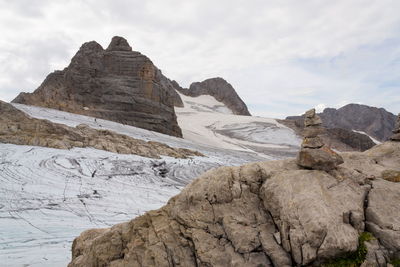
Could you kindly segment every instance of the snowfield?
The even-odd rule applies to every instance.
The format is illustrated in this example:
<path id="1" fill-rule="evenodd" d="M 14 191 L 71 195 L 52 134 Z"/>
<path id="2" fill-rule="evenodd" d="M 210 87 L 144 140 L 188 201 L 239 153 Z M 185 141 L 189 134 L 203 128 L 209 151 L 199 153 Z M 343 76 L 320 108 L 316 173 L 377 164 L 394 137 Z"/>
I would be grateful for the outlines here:
<path id="1" fill-rule="evenodd" d="M 189 148 L 203 153 L 207 157 L 195 157 L 191 159 L 179 159 L 168 157 L 154 159 L 131 155 L 123 155 L 90 148 L 76 148 L 69 150 L 7 144 L 0 144 L 0 266 L 66 266 L 71 257 L 70 252 L 73 239 L 86 229 L 107 227 L 120 222 L 127 221 L 149 210 L 158 208 L 165 204 L 169 198 L 179 193 L 185 185 L 209 169 L 224 165 L 239 165 L 249 162 L 281 158 L 292 156 L 297 152 L 300 140 L 291 130 L 272 119 L 233 115 L 230 110 L 210 96 L 202 96 L 195 98 L 182 96 L 186 107 L 176 109 L 179 123 L 183 131 L 184 139 L 169 136 L 109 121 L 49 109 L 18 104 L 13 105 L 33 117 L 73 126 L 83 123 L 98 129 L 107 129 L 139 139 L 162 142 L 174 147 Z"/>
<path id="2" fill-rule="evenodd" d="M 274 159 L 284 157 L 293 156 L 297 153 L 301 141 L 291 129 L 279 123 L 274 119 L 251 116 L 245 116 L 233 115 L 230 110 L 212 96 L 204 95 L 197 97 L 190 97 L 180 94 L 184 104 L 184 108 L 175 108 L 177 115 L 179 125 L 183 132 L 183 137 L 196 143 L 207 144 L 217 148 L 229 149 L 256 153 L 261 157 L 268 159 Z"/>

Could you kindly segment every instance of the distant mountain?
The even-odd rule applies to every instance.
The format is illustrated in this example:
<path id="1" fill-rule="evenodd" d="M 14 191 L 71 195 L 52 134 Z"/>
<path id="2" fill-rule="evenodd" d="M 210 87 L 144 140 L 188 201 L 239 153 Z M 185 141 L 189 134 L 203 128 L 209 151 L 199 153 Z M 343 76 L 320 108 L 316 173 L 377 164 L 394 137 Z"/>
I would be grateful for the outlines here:
<path id="1" fill-rule="evenodd" d="M 124 38 L 115 36 L 112 40 L 107 49 L 103 49 L 101 45 L 94 41 L 84 43 L 71 61 L 68 67 L 61 71 L 56 71 L 48 75 L 39 88 L 32 93 L 21 93 L 11 102 L 53 108 L 65 111 L 96 117 L 134 126 L 175 136 L 183 136 L 177 122 L 173 106 L 183 106 L 182 102 L 169 79 L 165 77 L 149 58 L 133 50 Z"/>
<path id="2" fill-rule="evenodd" d="M 370 136 L 380 141 L 386 141 L 392 134 L 395 124 L 396 116 L 382 108 L 378 108 L 365 105 L 355 104 L 349 104 L 338 109 L 330 108 L 326 108 L 323 112 L 319 114 L 323 122 L 323 126 L 330 128 L 339 128 L 364 132 Z M 301 126 L 303 120 L 302 116 L 290 116 L 285 119 L 297 121 L 298 126 Z"/>
<path id="3" fill-rule="evenodd" d="M 193 97 L 197 97 L 201 95 L 208 95 L 213 96 L 216 100 L 225 104 L 234 114 L 239 115 L 251 116 L 246 105 L 236 92 L 232 85 L 222 78 L 219 77 L 207 79 L 201 82 L 195 82 L 190 85 L 189 89 L 185 89 L 180 87 L 175 81 L 174 85 L 176 90 L 185 95 Z"/>
<path id="4" fill-rule="evenodd" d="M 341 128 L 328 128 L 324 127 L 323 131 L 320 136 L 326 145 L 336 150 L 344 152 L 347 151 L 364 151 L 371 148 L 375 145 L 374 141 L 368 136 L 364 134 Z M 290 128 L 296 132 L 299 136 L 303 136 L 304 125 L 303 120 L 301 116 L 297 117 L 296 115 L 295 119 L 278 120 L 278 122 Z"/>

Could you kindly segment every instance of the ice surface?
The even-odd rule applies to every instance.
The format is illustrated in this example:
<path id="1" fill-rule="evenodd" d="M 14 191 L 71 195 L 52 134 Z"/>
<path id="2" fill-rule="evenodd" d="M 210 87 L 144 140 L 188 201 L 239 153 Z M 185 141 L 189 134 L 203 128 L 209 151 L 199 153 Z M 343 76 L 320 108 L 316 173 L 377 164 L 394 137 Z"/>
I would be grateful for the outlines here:
<path id="1" fill-rule="evenodd" d="M 211 96 L 203 96 L 196 98 L 182 96 L 186 107 L 176 109 L 179 123 L 183 131 L 184 139 L 161 134 L 134 127 L 100 119 L 45 108 L 12 104 L 33 117 L 73 126 L 84 123 L 94 128 L 107 129 L 139 139 L 162 142 L 174 147 L 184 147 L 202 152 L 207 157 L 195 157 L 191 159 L 178 159 L 167 157 L 158 160 L 132 155 L 121 155 L 91 148 L 77 148 L 66 150 L 7 144 L 0 144 L 0 266 L 64 266 L 70 261 L 72 240 L 83 231 L 90 228 L 108 227 L 117 223 L 127 221 L 149 210 L 158 208 L 165 204 L 169 198 L 177 194 L 189 182 L 211 168 L 226 165 L 237 165 L 260 160 L 283 158 L 294 155 L 301 141 L 291 130 L 272 119 L 265 118 L 233 115 L 230 110 Z"/>
<path id="2" fill-rule="evenodd" d="M 183 132 L 183 137 L 196 143 L 212 145 L 213 147 L 258 153 L 258 155 L 268 158 L 271 156 L 274 158 L 293 156 L 298 151 L 301 140 L 291 129 L 279 123 L 274 119 L 251 116 L 241 116 L 226 112 L 219 112 L 215 107 L 223 106 L 224 104 L 217 101 L 214 97 L 209 96 L 190 97 L 180 94 L 184 104 L 184 108 L 175 108 L 177 115 L 179 125 Z"/>

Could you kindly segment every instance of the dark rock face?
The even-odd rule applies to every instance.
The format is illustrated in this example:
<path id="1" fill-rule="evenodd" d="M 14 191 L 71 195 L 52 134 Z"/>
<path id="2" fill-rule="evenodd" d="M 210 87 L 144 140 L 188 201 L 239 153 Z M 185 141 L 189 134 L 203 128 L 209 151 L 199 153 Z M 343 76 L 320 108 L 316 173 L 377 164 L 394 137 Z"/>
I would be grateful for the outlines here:
<path id="1" fill-rule="evenodd" d="M 199 82 L 192 83 L 188 89 L 182 89 L 175 81 L 175 87 L 178 91 L 187 96 L 196 97 L 202 95 L 209 95 L 213 96 L 217 100 L 225 104 L 234 114 L 239 115 L 252 116 L 248 110 L 246 105 L 238 95 L 232 85 L 222 78 L 216 77 L 218 78 L 212 78 Z"/>
<path id="2" fill-rule="evenodd" d="M 181 130 L 178 126 L 174 109 L 174 105 L 183 105 L 181 100 L 170 80 L 163 75 L 150 59 L 138 52 L 132 50 L 127 41 L 121 37 L 114 37 L 106 50 L 100 45 L 94 41 L 83 44 L 77 53 L 72 59 L 70 65 L 62 71 L 56 71 L 48 75 L 39 88 L 32 93 L 21 93 L 12 102 L 47 107 L 100 118 L 110 120 L 175 136 L 182 136 Z"/>
<path id="3" fill-rule="evenodd" d="M 327 129 L 327 131 L 330 136 L 334 136 L 335 138 L 359 151 L 364 151 L 369 149 L 373 147 L 375 144 L 368 136 L 355 132 L 340 128 L 331 128 Z"/>
<path id="4" fill-rule="evenodd" d="M 395 125 L 396 116 L 382 108 L 379 108 L 356 104 L 349 104 L 338 109 L 331 108 L 327 108 L 321 113 L 319 115 L 323 121 L 323 126 L 330 128 L 341 128 L 349 130 L 356 130 L 364 132 L 380 141 L 387 141 L 392 134 L 392 131 Z M 297 120 L 302 120 L 301 116 L 291 116 L 286 119 Z"/>

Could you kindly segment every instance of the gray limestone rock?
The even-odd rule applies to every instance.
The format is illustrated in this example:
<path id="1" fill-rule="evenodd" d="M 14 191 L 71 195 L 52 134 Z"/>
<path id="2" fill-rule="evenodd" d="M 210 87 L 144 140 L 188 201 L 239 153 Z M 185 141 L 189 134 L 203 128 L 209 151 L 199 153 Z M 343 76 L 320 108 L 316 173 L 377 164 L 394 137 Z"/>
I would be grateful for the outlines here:
<path id="1" fill-rule="evenodd" d="M 196 97 L 202 95 L 211 95 L 217 100 L 225 104 L 234 114 L 239 115 L 251 116 L 246 105 L 238 95 L 232 85 L 222 78 L 216 77 L 218 78 L 212 78 L 199 82 L 192 83 L 188 89 L 184 89 L 180 87 L 176 87 L 179 92 L 185 95 Z"/>
<path id="2" fill-rule="evenodd" d="M 311 109 L 306 112 L 304 116 L 305 133 L 305 137 L 302 142 L 301 149 L 297 157 L 297 164 L 303 168 L 329 171 L 335 169 L 338 165 L 343 163 L 343 158 L 335 152 L 329 148 L 324 145 L 323 140 L 318 136 L 321 131 L 321 126 L 322 122 L 318 115 L 316 115 L 315 109 Z"/>
<path id="3" fill-rule="evenodd" d="M 349 180 L 339 183 L 328 174 L 323 172 L 303 170 L 294 170 L 292 171 L 283 171 L 267 180 L 262 187 L 261 196 L 264 205 L 270 212 L 281 233 L 288 235 L 283 238 L 289 240 L 290 246 L 285 247 L 287 251 L 291 253 L 297 264 L 306 265 L 319 258 L 328 258 L 340 252 L 351 251 L 357 249 L 358 231 L 352 225 L 344 223 L 341 219 L 342 214 L 346 212 L 356 212 L 363 213 L 363 202 L 366 189 L 358 186 L 353 181 Z"/>
<path id="4" fill-rule="evenodd" d="M 299 169 L 294 160 L 260 162 L 237 167 L 223 167 L 209 171 L 195 180 L 159 210 L 151 211 L 128 222 L 119 224 L 107 229 L 87 230 L 74 240 L 72 248 L 72 260 L 68 267 L 83 266 L 269 266 L 319 266 L 328 260 L 343 256 L 347 252 L 352 252 L 357 249 L 359 233 L 363 230 L 363 223 L 378 238 L 378 244 L 372 242 L 366 243 L 370 251 L 364 266 L 381 266 L 386 257 L 395 258 L 398 250 L 398 225 L 400 184 L 388 182 L 378 178 L 372 181 L 372 189 L 367 174 L 377 175 L 384 169 L 397 169 L 400 165 L 400 142 L 387 142 L 363 153 L 345 153 L 346 162 L 336 170 L 329 172 Z M 365 218 L 365 207 L 368 214 Z"/>
<path id="5" fill-rule="evenodd" d="M 302 143 L 301 146 L 303 148 L 321 148 L 324 144 L 321 138 L 317 136 L 313 137 L 308 137 L 304 138 Z"/>
<path id="6" fill-rule="evenodd" d="M 400 183 L 394 183 L 380 179 L 372 181 L 372 188 L 368 195 L 368 206 L 366 210 L 366 229 L 379 239 L 380 243 L 392 253 L 396 258 L 400 258 Z"/>
<path id="7" fill-rule="evenodd" d="M 299 153 L 297 159 L 297 164 L 302 167 L 309 169 L 323 170 L 328 171 L 334 169 L 339 165 L 343 163 L 343 159 L 340 155 L 326 147 L 322 147 L 324 148 L 318 149 L 302 148 Z"/>
<path id="8" fill-rule="evenodd" d="M 81 124 L 75 127 L 71 127 L 61 124 L 53 123 L 47 120 L 36 119 L 30 117 L 10 104 L 0 101 L 0 143 L 10 143 L 20 145 L 29 145 L 49 147 L 61 149 L 69 149 L 75 147 L 91 147 L 116 153 L 127 154 L 134 154 L 146 157 L 158 158 L 162 155 L 180 158 L 187 158 L 191 156 L 201 156 L 201 153 L 187 149 L 179 148 L 173 148 L 167 145 L 157 142 L 148 142 L 106 130 L 99 130 L 91 128 L 87 125 Z"/>
<path id="9" fill-rule="evenodd" d="M 56 71 L 48 75 L 39 88 L 32 93 L 21 93 L 12 102 L 47 107 L 109 120 L 175 136 L 182 136 L 181 130 L 178 126 L 174 109 L 174 105 L 183 105 L 172 84 L 153 63 L 150 59 L 138 52 L 132 50 L 127 41 L 121 37 L 114 37 L 106 50 L 94 41 L 83 44 L 77 53 L 72 59 L 68 67 L 61 71 Z"/>
<path id="10" fill-rule="evenodd" d="M 348 104 L 338 109 L 330 108 L 326 108 L 323 112 L 318 114 L 321 118 L 323 122 L 323 126 L 327 128 L 338 128 L 352 130 L 362 131 L 380 141 L 387 141 L 390 137 L 394 128 L 396 120 L 396 116 L 382 108 L 378 108 L 359 104 Z M 285 119 L 288 119 L 298 121 L 301 125 L 305 116 L 290 116 Z"/>
<path id="11" fill-rule="evenodd" d="M 393 134 L 390 138 L 390 140 L 395 141 L 400 141 L 400 112 L 397 117 L 397 120 L 396 125 L 393 131 L 394 135 Z"/>

